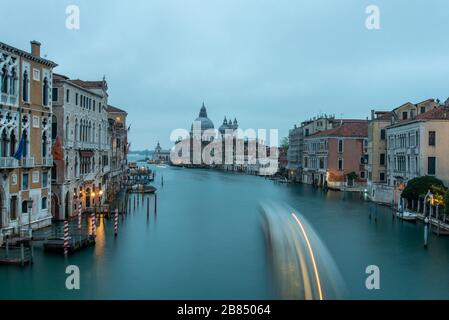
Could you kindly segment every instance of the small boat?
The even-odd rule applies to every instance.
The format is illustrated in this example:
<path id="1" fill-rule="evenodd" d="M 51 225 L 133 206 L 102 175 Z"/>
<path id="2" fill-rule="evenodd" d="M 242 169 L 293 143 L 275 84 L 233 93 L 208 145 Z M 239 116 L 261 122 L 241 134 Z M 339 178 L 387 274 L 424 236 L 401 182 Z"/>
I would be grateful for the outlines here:
<path id="1" fill-rule="evenodd" d="M 415 221 L 417 218 L 417 214 L 412 212 L 406 211 L 397 211 L 397 213 L 396 213 L 398 217 L 399 218 L 406 221 Z"/>

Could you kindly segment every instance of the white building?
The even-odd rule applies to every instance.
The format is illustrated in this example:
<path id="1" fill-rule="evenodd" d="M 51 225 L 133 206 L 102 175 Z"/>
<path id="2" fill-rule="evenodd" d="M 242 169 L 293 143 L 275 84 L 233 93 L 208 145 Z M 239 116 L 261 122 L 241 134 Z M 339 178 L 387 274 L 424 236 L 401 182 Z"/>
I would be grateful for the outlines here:
<path id="1" fill-rule="evenodd" d="M 60 138 L 64 158 L 55 160 L 54 172 L 52 182 L 53 187 L 52 202 L 52 214 L 55 219 L 64 219 L 75 214 L 75 210 L 81 201 L 83 210 L 92 209 L 104 202 L 105 198 L 104 194 L 107 187 L 107 179 L 103 178 L 110 171 L 109 162 L 111 148 L 108 137 L 107 88 L 107 81 L 90 81 L 72 80 L 67 77 L 54 74 L 53 99 L 54 111 L 53 122 L 56 126 L 52 139 Z"/>
<path id="2" fill-rule="evenodd" d="M 421 176 L 434 176 L 442 181 L 447 186 L 449 186 L 449 138 L 449 108 L 445 107 L 438 107 L 419 115 L 412 120 L 399 122 L 387 127 L 387 184 L 394 189 L 394 194 L 393 199 L 396 204 L 400 198 L 400 194 L 409 180 Z"/>

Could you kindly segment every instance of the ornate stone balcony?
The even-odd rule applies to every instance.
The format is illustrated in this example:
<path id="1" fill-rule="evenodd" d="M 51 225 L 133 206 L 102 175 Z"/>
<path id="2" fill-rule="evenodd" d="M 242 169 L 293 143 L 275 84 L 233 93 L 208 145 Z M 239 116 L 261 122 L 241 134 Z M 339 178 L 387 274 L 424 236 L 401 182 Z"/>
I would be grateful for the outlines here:
<path id="1" fill-rule="evenodd" d="M 19 164 L 18 160 L 12 157 L 0 157 L 0 169 L 13 169 L 18 167 L 19 165 Z"/>

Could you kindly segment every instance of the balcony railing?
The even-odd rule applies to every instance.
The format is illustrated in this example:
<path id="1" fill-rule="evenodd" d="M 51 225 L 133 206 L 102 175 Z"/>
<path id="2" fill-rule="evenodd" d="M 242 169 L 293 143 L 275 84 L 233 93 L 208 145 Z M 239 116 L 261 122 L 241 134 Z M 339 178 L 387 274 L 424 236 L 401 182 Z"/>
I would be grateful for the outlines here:
<path id="1" fill-rule="evenodd" d="M 46 157 L 42 158 L 42 165 L 45 167 L 52 167 L 53 165 L 53 158 L 51 157 Z"/>
<path id="2" fill-rule="evenodd" d="M 17 168 L 19 164 L 17 159 L 16 159 L 12 157 L 1 157 L 0 160 L 0 168 L 2 169 Z"/>
<path id="3" fill-rule="evenodd" d="M 34 167 L 35 165 L 35 158 L 33 157 L 26 157 L 21 160 L 21 163 L 22 167 L 29 168 Z"/>

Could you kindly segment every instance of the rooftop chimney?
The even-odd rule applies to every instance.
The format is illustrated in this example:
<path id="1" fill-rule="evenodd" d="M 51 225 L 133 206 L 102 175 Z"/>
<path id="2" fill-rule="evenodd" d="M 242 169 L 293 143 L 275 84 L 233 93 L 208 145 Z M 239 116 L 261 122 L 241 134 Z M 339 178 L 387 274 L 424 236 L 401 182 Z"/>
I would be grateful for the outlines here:
<path id="1" fill-rule="evenodd" d="M 40 57 L 40 49 L 41 43 L 37 41 L 33 40 L 32 42 L 31 40 L 31 54 L 37 57 Z"/>

